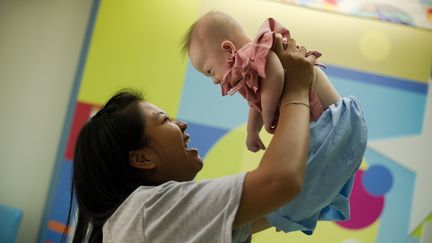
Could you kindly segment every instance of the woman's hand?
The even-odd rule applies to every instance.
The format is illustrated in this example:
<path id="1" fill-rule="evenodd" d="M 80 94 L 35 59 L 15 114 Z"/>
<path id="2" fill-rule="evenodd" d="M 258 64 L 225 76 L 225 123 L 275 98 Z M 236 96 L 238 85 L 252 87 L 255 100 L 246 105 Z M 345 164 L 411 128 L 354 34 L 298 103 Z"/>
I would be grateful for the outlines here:
<path id="1" fill-rule="evenodd" d="M 292 94 L 296 94 L 298 92 L 308 91 L 310 87 L 313 78 L 314 68 L 313 68 L 316 58 L 313 54 L 306 57 L 307 49 L 303 46 L 297 48 L 295 39 L 289 39 L 285 49 L 283 43 L 282 36 L 276 35 L 274 51 L 277 55 L 285 71 L 285 76 L 284 89 L 282 97 L 288 93 Z"/>

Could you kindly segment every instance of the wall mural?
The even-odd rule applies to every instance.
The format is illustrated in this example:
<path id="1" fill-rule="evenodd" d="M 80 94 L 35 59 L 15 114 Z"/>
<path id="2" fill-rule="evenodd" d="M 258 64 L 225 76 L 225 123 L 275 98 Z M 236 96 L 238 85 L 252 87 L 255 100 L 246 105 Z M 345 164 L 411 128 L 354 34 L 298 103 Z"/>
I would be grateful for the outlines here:
<path id="1" fill-rule="evenodd" d="M 432 29 L 432 0 L 271 0 L 284 3 L 297 5 L 322 10 L 368 18 L 405 25 L 413 26 L 421 28 Z"/>
<path id="2" fill-rule="evenodd" d="M 221 10 L 233 15 L 245 28 L 252 37 L 264 18 L 271 16 L 289 28 L 294 38 L 311 49 L 318 49 L 324 54 L 320 61 L 327 65 L 326 73 L 343 96 L 352 94 L 358 97 L 363 106 L 369 129 L 369 144 L 361 168 L 356 174 L 351 203 L 351 219 L 344 222 L 320 222 L 312 237 L 299 232 L 284 234 L 270 229 L 254 236 L 252 242 L 337 242 L 346 243 L 375 242 L 379 243 L 398 242 L 420 243 L 423 223 L 432 221 L 432 196 L 427 191 L 431 184 L 430 178 L 432 151 L 425 147 L 431 142 L 432 92 L 429 84 L 432 52 L 432 33 L 416 28 L 302 8 L 273 1 L 252 0 L 184 1 L 155 0 L 151 1 L 130 0 L 126 1 L 96 1 L 76 80 L 74 93 L 52 182 L 41 231 L 40 242 L 59 242 L 65 224 L 69 194 L 74 142 L 81 127 L 117 89 L 128 87 L 143 89 L 148 100 L 163 108 L 170 114 L 188 122 L 191 136 L 191 146 L 198 147 L 205 163 L 204 169 L 198 176 L 197 180 L 217 177 L 255 168 L 262 153 L 253 154 L 245 149 L 247 106 L 240 96 L 221 97 L 219 88 L 213 85 L 211 81 L 193 69 L 187 58 L 180 54 L 180 44 L 183 34 L 193 21 L 208 10 Z M 263 132 L 262 137 L 267 144 L 271 138 Z"/>

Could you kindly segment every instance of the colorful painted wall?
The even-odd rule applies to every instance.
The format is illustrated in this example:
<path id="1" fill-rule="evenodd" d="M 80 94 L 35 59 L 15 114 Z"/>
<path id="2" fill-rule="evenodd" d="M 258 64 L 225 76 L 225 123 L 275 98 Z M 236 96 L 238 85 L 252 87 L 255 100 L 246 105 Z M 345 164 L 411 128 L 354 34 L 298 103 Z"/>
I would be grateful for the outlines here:
<path id="1" fill-rule="evenodd" d="M 187 59 L 180 54 L 181 39 L 188 26 L 202 14 L 210 10 L 224 11 L 234 16 L 252 37 L 265 17 L 273 17 L 290 29 L 293 38 L 310 49 L 320 50 L 324 55 L 320 60 L 328 66 L 326 72 L 340 93 L 345 96 L 352 94 L 358 97 L 362 104 L 369 127 L 369 144 L 361 168 L 357 173 L 352 198 L 352 219 L 341 223 L 321 222 L 312 236 L 307 236 L 300 233 L 276 233 L 273 228 L 254 236 L 253 242 L 338 242 L 349 243 L 372 242 L 384 243 L 393 242 L 421 242 L 423 224 L 432 221 L 432 195 L 428 189 L 432 184 L 429 173 L 432 169 L 432 151 L 428 146 L 432 141 L 432 92 L 429 88 L 431 72 L 432 48 L 432 31 L 368 19 L 314 10 L 274 1 L 256 0 L 195 0 L 191 1 L 171 0 L 133 0 L 121 1 L 107 0 L 95 2 L 73 94 L 76 98 L 71 106 L 53 178 L 41 232 L 40 242 L 58 242 L 66 219 L 74 141 L 81 126 L 116 90 L 126 87 L 143 89 L 148 100 L 163 108 L 170 114 L 188 122 L 193 146 L 198 147 L 206 165 L 197 179 L 211 178 L 249 170 L 256 166 L 262 154 L 249 153 L 244 147 L 247 106 L 239 96 L 220 98 L 220 90 L 208 79 L 194 70 Z M 271 137 L 262 134 L 268 143 Z"/>

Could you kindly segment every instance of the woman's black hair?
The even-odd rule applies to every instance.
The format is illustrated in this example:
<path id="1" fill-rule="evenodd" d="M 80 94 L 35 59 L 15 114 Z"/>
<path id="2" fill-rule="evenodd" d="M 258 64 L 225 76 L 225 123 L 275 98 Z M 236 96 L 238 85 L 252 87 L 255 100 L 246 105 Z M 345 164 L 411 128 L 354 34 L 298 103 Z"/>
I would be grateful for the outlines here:
<path id="1" fill-rule="evenodd" d="M 73 242 L 83 242 L 89 229 L 89 242 L 102 242 L 102 227 L 105 222 L 125 199 L 138 187 L 144 184 L 143 180 L 129 164 L 129 152 L 138 149 L 148 144 L 144 134 L 145 128 L 144 116 L 138 107 L 139 102 L 144 100 L 142 94 L 134 90 L 127 89 L 118 91 L 82 128 L 76 142 L 73 164 L 73 170 L 71 194 L 66 226 L 70 223 L 73 210 L 73 199 L 75 193 L 78 211 Z M 66 227 L 62 239 L 63 243 L 68 233 Z"/>

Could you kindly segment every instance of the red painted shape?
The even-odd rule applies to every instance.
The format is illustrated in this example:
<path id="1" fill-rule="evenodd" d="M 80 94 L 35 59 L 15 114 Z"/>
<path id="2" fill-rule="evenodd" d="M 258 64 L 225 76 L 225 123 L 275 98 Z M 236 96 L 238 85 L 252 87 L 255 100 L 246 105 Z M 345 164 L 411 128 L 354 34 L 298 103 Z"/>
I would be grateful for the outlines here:
<path id="1" fill-rule="evenodd" d="M 93 107 L 95 107 L 94 105 L 83 103 L 77 102 L 73 118 L 71 130 L 70 129 L 66 150 L 65 155 L 65 159 L 68 160 L 72 160 L 73 158 L 75 147 L 76 140 L 78 136 L 80 130 L 89 119 L 90 118 Z"/>

